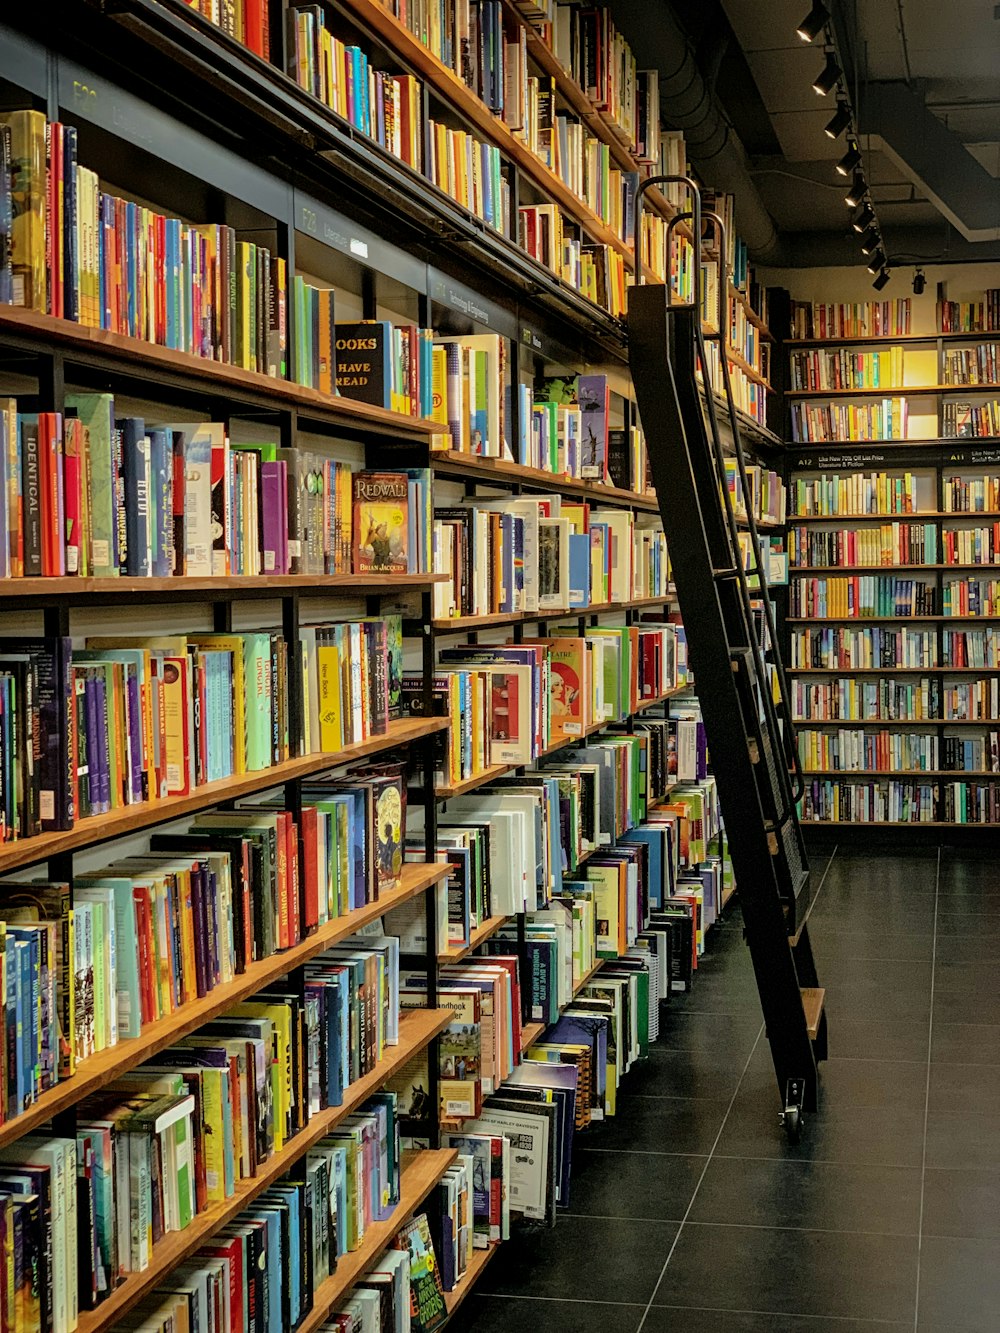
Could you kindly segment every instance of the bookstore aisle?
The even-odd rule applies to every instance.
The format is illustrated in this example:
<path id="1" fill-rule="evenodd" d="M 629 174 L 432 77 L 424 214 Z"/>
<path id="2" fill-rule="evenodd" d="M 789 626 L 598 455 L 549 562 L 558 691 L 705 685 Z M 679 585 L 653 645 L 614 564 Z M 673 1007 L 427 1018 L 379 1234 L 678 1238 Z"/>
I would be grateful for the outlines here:
<path id="1" fill-rule="evenodd" d="M 810 925 L 835 1039 L 822 1073 L 823 1108 L 795 1146 L 789 1146 L 773 1115 L 773 1076 L 738 915 L 730 919 L 699 968 L 698 986 L 672 1004 L 651 1058 L 630 1075 L 625 1114 L 588 1134 L 577 1150 L 570 1207 L 553 1232 L 522 1233 L 499 1253 L 451 1327 L 456 1333 L 550 1332 L 667 1333 L 996 1333 L 1000 1300 L 1000 1010 L 993 969 L 1000 935 L 1000 882 L 993 852 L 931 848 L 881 854 L 839 847 L 813 853 L 818 892 Z"/>

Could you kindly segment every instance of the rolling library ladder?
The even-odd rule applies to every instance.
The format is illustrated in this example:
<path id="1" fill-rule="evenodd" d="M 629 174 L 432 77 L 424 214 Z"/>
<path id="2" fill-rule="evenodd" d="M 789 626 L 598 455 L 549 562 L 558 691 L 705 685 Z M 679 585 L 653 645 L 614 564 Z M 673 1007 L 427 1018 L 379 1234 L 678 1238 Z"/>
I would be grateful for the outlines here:
<path id="1" fill-rule="evenodd" d="M 751 954 L 782 1104 L 781 1121 L 793 1142 L 798 1137 L 803 1113 L 818 1110 L 818 1061 L 826 1056 L 827 1026 L 802 906 L 808 901 L 809 874 L 796 807 L 802 792 L 802 779 L 758 533 L 752 504 L 746 503 L 750 570 L 740 547 L 740 522 L 727 481 L 722 419 L 728 424 L 743 496 L 751 495 L 724 346 L 729 286 L 720 273 L 718 330 L 703 331 L 699 254 L 695 256 L 693 302 L 674 302 L 669 284 L 637 285 L 629 288 L 628 323 L 630 365 L 687 639 L 743 913 L 745 938 Z M 691 210 L 673 219 L 666 240 L 669 257 L 672 230 L 688 223 L 696 248 L 709 222 L 724 271 L 727 244 L 723 223 L 715 213 L 703 215 L 698 187 L 686 177 L 662 176 L 645 180 L 636 194 L 635 253 L 640 254 L 642 194 L 654 184 L 684 184 L 690 192 Z M 718 405 L 706 372 L 703 387 L 695 376 L 698 365 L 708 368 L 707 343 L 717 338 L 723 394 Z M 758 629 L 762 613 L 766 637 Z"/>

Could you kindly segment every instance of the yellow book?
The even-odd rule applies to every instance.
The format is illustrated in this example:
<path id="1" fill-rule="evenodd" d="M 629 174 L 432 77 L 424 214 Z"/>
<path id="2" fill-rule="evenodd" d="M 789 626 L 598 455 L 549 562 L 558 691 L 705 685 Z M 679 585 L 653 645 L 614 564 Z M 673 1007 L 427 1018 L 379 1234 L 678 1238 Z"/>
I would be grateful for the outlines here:
<path id="1" fill-rule="evenodd" d="M 431 419 L 447 428 L 448 422 L 447 397 L 447 355 L 446 348 L 442 346 L 434 346 L 431 353 L 432 399 Z"/>
<path id="2" fill-rule="evenodd" d="M 233 1006 L 228 1012 L 231 1016 L 270 1020 L 274 1027 L 274 1047 L 275 1057 L 271 1066 L 272 1096 L 275 1110 L 274 1121 L 274 1150 L 279 1151 L 283 1147 L 291 1131 L 291 1110 L 293 1102 L 293 1071 L 290 1008 L 280 1004 L 269 1004 L 251 1001 Z"/>
<path id="3" fill-rule="evenodd" d="M 225 1199 L 225 1121 L 223 1099 L 228 1093 L 229 1069 L 203 1069 L 201 1073 L 202 1097 L 202 1141 L 204 1146 L 206 1194 L 208 1203 L 222 1203 Z"/>
<path id="4" fill-rule="evenodd" d="M 12 194 L 13 216 L 10 236 L 13 272 L 13 304 L 45 314 L 48 301 L 45 224 L 46 202 L 46 116 L 39 111 L 14 111 L 3 119 L 9 128 L 12 171 Z"/>
<path id="5" fill-rule="evenodd" d="M 336 753 L 343 749 L 344 743 L 342 704 L 342 680 L 339 648 L 336 643 L 317 645 L 319 687 L 320 749 L 327 753 Z"/>
<path id="6" fill-rule="evenodd" d="M 184 1003 L 190 1002 L 197 998 L 196 969 L 196 954 L 194 934 L 194 914 L 192 901 L 190 872 L 179 868 L 175 873 L 175 879 L 179 909 L 181 954 L 181 983 L 180 992 Z"/>

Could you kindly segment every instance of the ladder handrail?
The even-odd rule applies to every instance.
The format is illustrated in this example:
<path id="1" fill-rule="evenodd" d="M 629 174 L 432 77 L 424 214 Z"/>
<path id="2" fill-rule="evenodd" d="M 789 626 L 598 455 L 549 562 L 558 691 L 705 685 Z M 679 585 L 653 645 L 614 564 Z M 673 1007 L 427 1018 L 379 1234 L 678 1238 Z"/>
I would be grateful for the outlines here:
<path id="1" fill-rule="evenodd" d="M 804 794 L 805 782 L 796 740 L 786 673 L 778 642 L 774 612 L 768 592 L 759 531 L 752 505 L 747 504 L 747 522 L 750 533 L 773 660 L 778 679 L 779 693 L 786 726 L 782 733 L 786 758 L 792 769 L 794 801 L 800 800 Z M 724 220 L 712 210 L 702 216 L 715 227 L 719 246 L 720 268 L 719 295 L 719 319 L 720 365 L 737 463 L 744 495 L 749 499 L 750 490 L 741 433 L 734 400 L 728 361 L 725 351 L 725 321 L 728 317 L 728 271 L 725 258 L 727 237 Z"/>

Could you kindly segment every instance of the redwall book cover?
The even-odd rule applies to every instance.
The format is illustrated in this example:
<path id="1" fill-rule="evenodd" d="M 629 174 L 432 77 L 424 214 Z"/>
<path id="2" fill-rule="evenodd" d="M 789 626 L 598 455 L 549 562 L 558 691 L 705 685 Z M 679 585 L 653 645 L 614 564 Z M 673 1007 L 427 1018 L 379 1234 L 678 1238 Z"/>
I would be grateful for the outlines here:
<path id="1" fill-rule="evenodd" d="M 353 474 L 353 569 L 355 573 L 383 572 L 389 574 L 405 574 L 408 569 L 407 537 L 408 533 L 408 480 L 405 474 L 361 471 Z"/>

